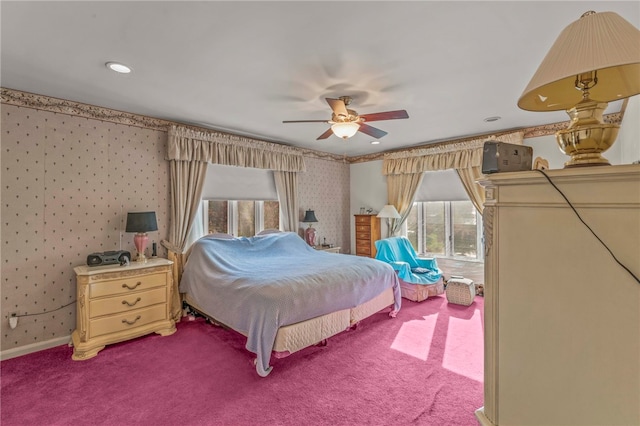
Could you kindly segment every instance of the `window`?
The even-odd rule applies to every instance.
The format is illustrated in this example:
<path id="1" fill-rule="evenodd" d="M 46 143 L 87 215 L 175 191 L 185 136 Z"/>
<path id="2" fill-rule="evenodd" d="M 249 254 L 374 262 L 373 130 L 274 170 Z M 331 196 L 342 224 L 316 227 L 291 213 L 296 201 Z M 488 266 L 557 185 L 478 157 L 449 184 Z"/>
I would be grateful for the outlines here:
<path id="1" fill-rule="evenodd" d="M 204 228 L 207 233 L 227 233 L 239 237 L 244 236 L 248 237 L 253 236 L 265 229 L 279 229 L 279 201 L 247 200 L 203 200 L 202 205 L 204 221 Z"/>
<path id="2" fill-rule="evenodd" d="M 431 256 L 447 257 L 470 260 L 482 260 L 482 217 L 475 209 L 471 201 L 431 201 L 429 202 L 415 202 L 407 219 L 407 236 L 418 253 L 422 255 Z"/>

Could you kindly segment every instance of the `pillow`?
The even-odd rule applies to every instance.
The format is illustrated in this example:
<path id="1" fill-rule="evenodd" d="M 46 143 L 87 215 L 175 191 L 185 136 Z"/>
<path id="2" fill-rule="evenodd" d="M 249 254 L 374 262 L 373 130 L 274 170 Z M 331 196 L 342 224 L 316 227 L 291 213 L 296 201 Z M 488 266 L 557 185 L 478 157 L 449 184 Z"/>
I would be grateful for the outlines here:
<path id="1" fill-rule="evenodd" d="M 223 233 L 211 233 L 201 238 L 216 239 L 234 239 L 235 237 L 229 234 Z"/>
<path id="2" fill-rule="evenodd" d="M 261 235 L 265 235 L 275 233 L 280 233 L 281 231 L 277 229 L 266 229 L 256 234 L 257 236 Z"/>

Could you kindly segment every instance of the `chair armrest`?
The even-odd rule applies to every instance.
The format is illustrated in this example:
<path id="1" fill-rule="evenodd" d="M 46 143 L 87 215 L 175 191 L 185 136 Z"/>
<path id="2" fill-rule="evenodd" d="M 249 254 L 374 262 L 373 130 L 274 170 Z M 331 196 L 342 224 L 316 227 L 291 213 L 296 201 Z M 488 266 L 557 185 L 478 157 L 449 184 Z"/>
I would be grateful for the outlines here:
<path id="1" fill-rule="evenodd" d="M 419 267 L 420 267 L 433 270 L 438 270 L 438 268 L 437 261 L 433 258 L 415 258 L 415 260 Z"/>

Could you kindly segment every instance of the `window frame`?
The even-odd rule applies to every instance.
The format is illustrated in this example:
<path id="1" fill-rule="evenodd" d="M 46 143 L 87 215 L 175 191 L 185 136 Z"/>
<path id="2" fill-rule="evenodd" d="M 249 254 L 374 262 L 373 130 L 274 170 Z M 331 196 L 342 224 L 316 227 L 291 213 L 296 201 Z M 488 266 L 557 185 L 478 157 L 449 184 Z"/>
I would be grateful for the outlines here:
<path id="1" fill-rule="evenodd" d="M 482 216 L 474 207 L 476 218 L 476 257 L 474 258 L 453 255 L 454 241 L 453 201 L 417 201 L 413 203 L 412 209 L 418 206 L 417 217 L 417 234 L 416 239 L 418 247 L 415 248 L 419 255 L 432 257 L 437 256 L 456 260 L 475 261 L 484 261 L 484 250 L 483 227 Z M 438 253 L 429 253 L 424 251 L 425 245 L 425 230 L 424 221 L 427 214 L 427 203 L 443 203 L 444 209 L 444 243 L 445 247 L 444 254 Z"/>
<path id="2" fill-rule="evenodd" d="M 205 231 L 205 235 L 209 233 L 209 219 L 208 215 L 209 205 L 209 201 L 227 201 L 227 233 L 233 236 L 237 236 L 238 232 L 238 201 L 254 201 L 254 216 L 255 232 L 256 236 L 260 232 L 264 230 L 264 200 L 224 200 L 202 199 L 201 202 L 203 228 Z M 282 229 L 282 221 L 281 216 L 279 213 L 278 224 L 278 229 Z M 276 200 L 267 200 L 270 201 L 278 201 Z"/>

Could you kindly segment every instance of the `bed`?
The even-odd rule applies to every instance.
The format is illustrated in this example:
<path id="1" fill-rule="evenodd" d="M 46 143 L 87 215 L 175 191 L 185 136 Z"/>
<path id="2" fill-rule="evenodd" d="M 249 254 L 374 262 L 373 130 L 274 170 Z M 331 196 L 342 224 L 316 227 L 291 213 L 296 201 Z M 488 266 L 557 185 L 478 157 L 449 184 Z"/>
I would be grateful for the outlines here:
<path id="1" fill-rule="evenodd" d="M 388 307 L 390 316 L 395 316 L 401 305 L 401 296 L 398 278 L 391 266 L 375 259 L 318 251 L 309 246 L 295 233 L 281 232 L 246 238 L 212 235 L 201 238 L 191 247 L 180 283 L 180 292 L 184 294 L 184 301 L 194 309 L 215 321 L 247 336 L 246 349 L 256 354 L 256 372 L 264 378 L 271 372 L 270 359 L 272 354 L 281 357 L 318 343 L 357 324 L 361 320 Z"/>

